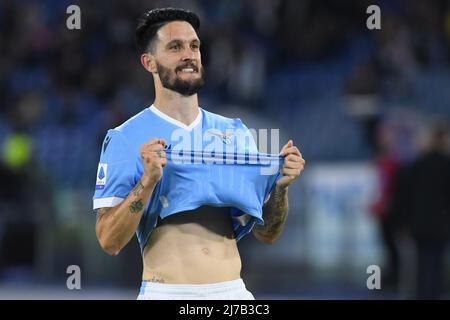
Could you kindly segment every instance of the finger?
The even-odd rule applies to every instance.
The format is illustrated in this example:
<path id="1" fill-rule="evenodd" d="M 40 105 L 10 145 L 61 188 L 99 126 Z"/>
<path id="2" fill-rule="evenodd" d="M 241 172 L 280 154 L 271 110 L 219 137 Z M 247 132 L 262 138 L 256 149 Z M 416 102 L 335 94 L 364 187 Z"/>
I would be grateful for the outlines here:
<path id="1" fill-rule="evenodd" d="M 166 145 L 166 141 L 164 139 L 160 138 L 159 140 L 158 138 L 158 144 L 161 144 L 164 148 Z"/>
<path id="2" fill-rule="evenodd" d="M 305 166 L 306 162 L 305 160 L 301 159 L 300 161 L 296 161 L 286 160 L 284 162 L 283 167 L 292 168 L 303 168 Z"/>
<path id="3" fill-rule="evenodd" d="M 291 147 L 286 148 L 285 153 L 286 156 L 290 154 L 294 154 L 300 156 L 300 157 L 302 156 L 299 149 L 295 146 L 291 146 Z"/>
<path id="4" fill-rule="evenodd" d="M 283 168 L 282 170 L 282 174 L 285 176 L 291 176 L 295 177 L 299 175 L 300 175 L 301 171 L 300 169 L 293 169 L 287 168 Z"/>
<path id="5" fill-rule="evenodd" d="M 151 145 L 158 144 L 159 138 L 154 138 L 150 140 L 147 142 L 143 144 L 145 145 Z"/>
<path id="6" fill-rule="evenodd" d="M 141 158 L 146 160 L 147 164 L 150 161 L 155 161 L 159 159 L 167 157 L 166 156 L 166 154 L 161 150 L 146 150 L 142 152 L 141 153 Z"/>
<path id="7" fill-rule="evenodd" d="M 143 144 L 146 145 L 155 145 L 159 144 L 164 146 L 166 145 L 166 141 L 164 139 L 160 138 L 154 138 L 149 141 Z"/>
<path id="8" fill-rule="evenodd" d="M 285 155 L 285 150 L 288 148 L 293 146 L 293 141 L 291 140 L 289 140 L 282 148 L 280 152 L 280 155 L 283 156 Z"/>
<path id="9" fill-rule="evenodd" d="M 163 166 L 164 168 L 167 164 L 167 159 L 166 158 L 162 158 L 161 161 L 162 168 Z"/>
<path id="10" fill-rule="evenodd" d="M 296 163 L 291 162 L 289 163 L 285 163 L 283 166 L 283 168 L 290 169 L 298 169 L 303 170 L 304 168 L 304 164 L 296 162 Z"/>
<path id="11" fill-rule="evenodd" d="M 166 158 L 166 154 L 165 151 L 161 150 L 157 150 L 155 151 L 151 151 L 159 158 Z"/>
<path id="12" fill-rule="evenodd" d="M 164 150 L 164 148 L 162 144 L 154 144 L 150 145 L 143 145 L 141 148 L 141 154 L 152 153 L 154 153 L 159 152 Z"/>
<path id="13" fill-rule="evenodd" d="M 153 154 L 149 156 L 149 155 L 142 157 L 142 161 L 147 164 L 156 167 L 164 167 L 166 164 L 168 159 L 159 157 L 156 153 L 153 153 Z"/>
<path id="14" fill-rule="evenodd" d="M 300 162 L 294 162 L 290 161 L 286 162 L 285 160 L 285 164 L 284 162 L 283 168 L 292 169 L 299 169 L 303 168 L 304 165 Z"/>
<path id="15" fill-rule="evenodd" d="M 154 148 L 156 148 L 158 150 L 163 149 L 161 144 L 158 144 L 158 140 L 159 139 L 155 138 L 141 145 L 140 150 L 141 155 L 145 152 L 150 151 Z"/>
<path id="16" fill-rule="evenodd" d="M 287 161 L 298 162 L 302 162 L 303 158 L 300 156 L 296 154 L 290 154 L 286 156 L 284 160 L 285 162 Z"/>

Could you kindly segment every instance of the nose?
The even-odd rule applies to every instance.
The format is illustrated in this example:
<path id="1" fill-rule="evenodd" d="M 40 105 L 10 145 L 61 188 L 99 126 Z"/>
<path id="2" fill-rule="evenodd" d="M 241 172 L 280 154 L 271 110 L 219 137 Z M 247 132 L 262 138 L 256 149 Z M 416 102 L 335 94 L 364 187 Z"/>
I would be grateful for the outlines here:
<path id="1" fill-rule="evenodd" d="M 197 59 L 197 52 L 196 52 L 189 47 L 187 49 L 183 50 L 183 53 L 181 59 L 183 62 L 192 61 L 196 61 Z"/>

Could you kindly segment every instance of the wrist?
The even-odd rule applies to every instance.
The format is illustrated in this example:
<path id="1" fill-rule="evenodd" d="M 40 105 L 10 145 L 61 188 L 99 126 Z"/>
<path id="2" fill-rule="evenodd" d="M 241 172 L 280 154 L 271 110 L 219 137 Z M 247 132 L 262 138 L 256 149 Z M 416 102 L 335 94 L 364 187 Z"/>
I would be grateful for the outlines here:
<path id="1" fill-rule="evenodd" d="M 150 188 L 148 187 L 152 188 L 156 185 L 158 181 L 155 179 L 146 175 L 147 174 L 143 174 L 141 177 L 140 181 L 142 185 L 145 189 Z"/>

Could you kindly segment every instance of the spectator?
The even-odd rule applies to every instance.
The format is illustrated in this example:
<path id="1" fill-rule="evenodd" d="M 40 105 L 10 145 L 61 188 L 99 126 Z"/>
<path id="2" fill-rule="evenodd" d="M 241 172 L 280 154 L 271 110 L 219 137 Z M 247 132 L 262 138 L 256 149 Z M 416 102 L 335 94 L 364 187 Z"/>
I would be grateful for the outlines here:
<path id="1" fill-rule="evenodd" d="M 449 128 L 448 123 L 440 121 L 431 125 L 429 145 L 415 161 L 400 170 L 396 186 L 394 206 L 404 227 L 414 240 L 417 254 L 416 277 L 416 286 L 415 299 L 435 299 L 442 298 L 442 293 L 444 278 L 445 251 L 450 235 L 450 158 L 448 154 L 449 148 Z"/>

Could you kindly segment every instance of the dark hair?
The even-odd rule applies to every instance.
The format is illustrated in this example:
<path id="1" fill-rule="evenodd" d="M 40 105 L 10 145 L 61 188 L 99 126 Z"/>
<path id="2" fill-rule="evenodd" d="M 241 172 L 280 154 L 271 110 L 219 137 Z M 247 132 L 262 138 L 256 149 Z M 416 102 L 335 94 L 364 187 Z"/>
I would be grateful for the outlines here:
<path id="1" fill-rule="evenodd" d="M 197 15 L 190 11 L 184 9 L 170 8 L 160 8 L 151 10 L 145 13 L 139 18 L 136 30 L 136 45 L 140 54 L 144 53 L 148 50 L 152 50 L 151 44 L 154 39 L 157 32 L 160 28 L 169 22 L 176 21 L 185 21 L 192 25 L 195 31 L 198 32 L 200 25 L 200 21 Z"/>

